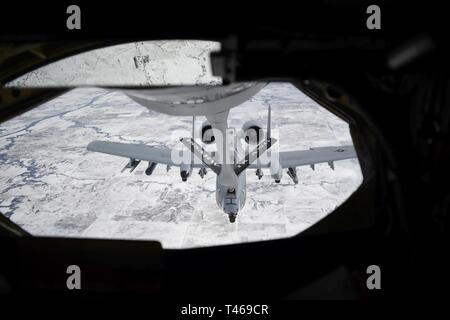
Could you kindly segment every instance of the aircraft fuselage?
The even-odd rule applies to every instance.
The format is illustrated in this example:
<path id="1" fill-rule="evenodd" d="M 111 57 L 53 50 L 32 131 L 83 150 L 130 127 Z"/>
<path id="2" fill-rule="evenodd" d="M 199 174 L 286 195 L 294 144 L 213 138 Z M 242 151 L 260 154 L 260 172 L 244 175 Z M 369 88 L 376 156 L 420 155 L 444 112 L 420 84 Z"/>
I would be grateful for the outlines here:
<path id="1" fill-rule="evenodd" d="M 232 174 L 235 176 L 230 179 L 231 174 L 227 172 L 223 174 L 222 173 L 217 176 L 216 183 L 216 201 L 218 206 L 229 216 L 230 222 L 234 222 L 237 214 L 240 210 L 245 204 L 246 198 L 246 173 L 245 171 L 238 175 L 236 175 L 233 170 Z"/>

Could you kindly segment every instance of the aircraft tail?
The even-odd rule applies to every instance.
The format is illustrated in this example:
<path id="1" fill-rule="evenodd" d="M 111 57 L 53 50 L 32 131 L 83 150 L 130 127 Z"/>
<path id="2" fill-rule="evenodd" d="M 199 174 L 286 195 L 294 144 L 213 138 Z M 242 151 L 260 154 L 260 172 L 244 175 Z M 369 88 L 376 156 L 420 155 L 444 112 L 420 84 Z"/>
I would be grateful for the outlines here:
<path id="1" fill-rule="evenodd" d="M 259 144 L 255 149 L 250 152 L 246 153 L 244 160 L 244 163 L 238 164 L 235 167 L 235 173 L 238 175 L 248 168 L 255 160 L 259 159 L 260 156 L 274 144 L 277 140 L 271 137 L 271 105 L 269 105 L 268 112 L 267 132 L 266 139 Z"/>

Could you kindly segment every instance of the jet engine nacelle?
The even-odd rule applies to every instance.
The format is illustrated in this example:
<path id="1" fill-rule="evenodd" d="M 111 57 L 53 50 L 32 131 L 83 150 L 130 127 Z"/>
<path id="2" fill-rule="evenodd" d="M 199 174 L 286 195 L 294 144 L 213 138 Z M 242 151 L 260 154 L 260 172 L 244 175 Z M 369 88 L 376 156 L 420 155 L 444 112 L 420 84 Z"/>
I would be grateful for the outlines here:
<path id="1" fill-rule="evenodd" d="M 260 123 L 256 121 L 247 121 L 247 122 L 243 124 L 242 129 L 243 133 L 243 137 L 247 144 L 256 145 L 264 139 L 264 131 Z"/>
<path id="2" fill-rule="evenodd" d="M 208 121 L 204 121 L 201 127 L 201 129 L 200 136 L 203 143 L 208 144 L 210 144 L 214 142 L 215 140 L 212 127 Z"/>
<path id="3" fill-rule="evenodd" d="M 190 176 L 192 172 L 192 168 L 190 164 L 181 164 L 180 169 L 180 175 L 182 179 L 182 181 L 187 181 L 188 177 Z"/>

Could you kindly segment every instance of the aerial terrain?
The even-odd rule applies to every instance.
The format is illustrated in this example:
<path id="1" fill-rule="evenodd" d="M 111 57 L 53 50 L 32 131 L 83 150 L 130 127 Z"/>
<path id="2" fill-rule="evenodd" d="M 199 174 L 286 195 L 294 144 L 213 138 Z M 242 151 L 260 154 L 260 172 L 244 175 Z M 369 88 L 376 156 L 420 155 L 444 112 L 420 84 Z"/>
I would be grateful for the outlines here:
<path id="1" fill-rule="evenodd" d="M 334 172 L 327 164 L 317 164 L 314 171 L 308 166 L 298 168 L 299 185 L 295 185 L 285 173 L 280 184 L 276 184 L 266 170 L 263 178 L 259 181 L 254 170 L 247 170 L 247 201 L 235 224 L 230 224 L 227 217 L 215 202 L 215 175 L 210 171 L 202 180 L 195 170 L 188 182 L 182 182 L 177 168 L 173 167 L 167 173 L 166 166 L 159 165 L 151 177 L 144 174 L 147 164 L 142 162 L 133 173 L 121 172 L 128 159 L 87 151 L 86 147 L 92 140 L 138 143 L 161 146 L 178 147 L 180 135 L 190 136 L 192 123 L 191 117 L 175 117 L 152 112 L 133 101 L 121 92 L 89 87 L 74 89 L 19 116 L 2 124 L 0 130 L 0 211 L 33 235 L 53 236 L 159 240 L 165 248 L 179 248 L 227 244 L 293 236 L 321 219 L 351 195 L 361 183 L 362 177 L 357 158 L 335 162 Z M 289 83 L 271 83 L 250 100 L 231 110 L 229 125 L 239 129 L 245 121 L 254 119 L 266 124 L 268 104 L 272 106 L 272 126 L 279 131 L 279 151 L 351 144 L 348 124 L 324 109 Z M 197 117 L 196 126 L 200 127 L 204 119 Z"/>

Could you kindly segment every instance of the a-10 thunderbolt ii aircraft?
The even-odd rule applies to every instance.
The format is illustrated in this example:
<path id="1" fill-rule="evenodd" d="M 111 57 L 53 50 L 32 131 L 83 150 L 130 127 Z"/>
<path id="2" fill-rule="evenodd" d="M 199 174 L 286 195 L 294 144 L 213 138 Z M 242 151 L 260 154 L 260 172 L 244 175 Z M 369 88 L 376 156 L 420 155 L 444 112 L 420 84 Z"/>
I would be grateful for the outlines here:
<path id="1" fill-rule="evenodd" d="M 141 161 L 148 161 L 148 167 L 145 171 L 146 175 L 151 175 L 157 164 L 179 167 L 182 180 L 186 181 L 194 168 L 199 168 L 199 175 L 203 178 L 208 168 L 216 174 L 216 203 L 228 216 L 230 222 L 235 222 L 237 214 L 244 206 L 246 199 L 246 169 L 255 169 L 260 180 L 263 168 L 268 168 L 272 177 L 277 183 L 281 180 L 283 169 L 287 169 L 287 173 L 294 182 L 299 183 L 295 167 L 309 165 L 313 170 L 316 163 L 328 163 L 333 170 L 335 161 L 357 157 L 353 146 L 334 146 L 295 151 L 276 152 L 277 140 L 271 136 L 271 111 L 269 105 L 266 135 L 258 123 L 250 121 L 243 124 L 241 134 L 237 134 L 232 128 L 228 128 L 228 117 L 230 109 L 243 103 L 261 90 L 267 84 L 259 82 L 245 82 L 219 86 L 201 86 L 140 90 L 120 89 L 129 97 L 141 105 L 157 112 L 178 116 L 193 116 L 193 137 L 179 139 L 187 148 L 183 154 L 188 156 L 180 156 L 180 151 L 141 144 L 131 144 L 101 141 L 92 141 L 86 149 L 94 151 L 129 158 L 129 162 L 124 169 L 134 170 Z M 200 132 L 200 141 L 204 144 L 215 144 L 216 150 L 212 152 L 206 151 L 195 139 L 194 121 L 196 116 L 205 116 L 207 120 L 202 125 Z M 261 157 L 271 146 L 270 157 Z"/>

